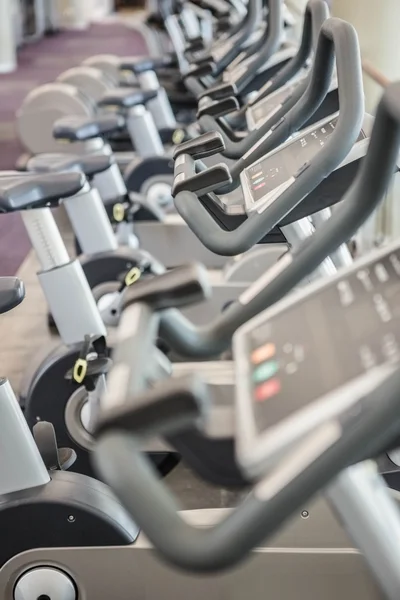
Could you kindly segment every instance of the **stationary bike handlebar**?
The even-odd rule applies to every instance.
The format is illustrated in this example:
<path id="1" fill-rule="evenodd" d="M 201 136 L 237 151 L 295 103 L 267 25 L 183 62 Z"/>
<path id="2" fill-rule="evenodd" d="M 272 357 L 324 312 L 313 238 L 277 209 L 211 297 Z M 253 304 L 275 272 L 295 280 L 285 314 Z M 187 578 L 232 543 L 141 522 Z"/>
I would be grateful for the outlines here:
<path id="1" fill-rule="evenodd" d="M 247 41 L 260 22 L 262 15 L 262 5 L 249 5 L 248 19 L 239 32 L 229 38 L 234 42 L 228 52 L 219 60 L 218 52 L 212 51 L 203 55 L 202 60 L 212 61 L 214 65 L 214 76 L 219 77 L 229 66 L 234 60 L 240 57 L 241 61 L 232 70 L 239 69 L 244 63 L 248 64 L 236 82 L 237 93 L 241 92 L 254 77 L 258 69 L 262 67 L 277 50 L 281 41 L 283 29 L 282 6 L 281 0 L 269 0 L 268 9 L 264 30 L 257 40 L 241 52 L 241 48 Z M 207 92 L 207 88 L 194 78 L 190 77 L 186 82 L 186 86 L 194 95 L 199 96 Z"/>
<path id="2" fill-rule="evenodd" d="M 217 254 L 229 256 L 240 254 L 255 245 L 287 215 L 341 163 L 350 151 L 358 136 L 362 125 L 364 113 L 364 104 L 361 67 L 357 34 L 351 25 L 339 19 L 328 19 L 321 29 L 315 61 L 310 83 L 304 96 L 258 143 L 259 144 L 237 161 L 231 170 L 233 184 L 224 187 L 222 192 L 227 193 L 237 185 L 239 176 L 242 170 L 254 163 L 293 134 L 311 115 L 320 104 L 329 87 L 330 77 L 333 69 L 334 49 L 336 56 L 340 111 L 336 127 L 325 145 L 300 174 L 294 174 L 295 180 L 285 192 L 270 206 L 260 213 L 256 212 L 251 215 L 233 231 L 224 231 L 212 217 L 194 193 L 182 191 L 175 198 L 175 205 L 179 213 L 206 247 Z M 327 78 L 326 66 L 330 67 Z"/>
<path id="3" fill-rule="evenodd" d="M 332 18 L 325 21 L 321 28 L 313 64 L 309 76 L 305 81 L 306 88 L 303 94 L 299 97 L 300 90 L 295 90 L 294 95 L 298 100 L 293 106 L 289 98 L 274 116 L 274 125 L 267 130 L 268 123 L 264 123 L 259 129 L 255 131 L 257 140 L 246 153 L 242 153 L 240 158 L 231 169 L 233 182 L 230 188 L 224 188 L 221 192 L 226 193 L 239 184 L 239 177 L 244 168 L 249 166 L 285 141 L 305 124 L 318 109 L 328 93 L 332 80 L 335 58 L 337 66 L 339 82 L 339 99 L 344 101 L 345 89 L 347 102 L 346 106 L 341 106 L 342 112 L 347 111 L 343 118 L 350 120 L 352 116 L 361 129 L 360 110 L 360 96 L 361 72 L 359 51 L 357 35 L 354 28 L 346 22 L 339 19 Z M 348 145 L 354 132 L 354 127 L 345 140 Z M 350 72 L 354 77 L 353 85 L 349 86 Z M 357 109 L 350 115 L 350 108 L 353 103 Z M 287 102 L 291 107 L 288 111 Z M 347 63 L 345 59 L 347 53 Z"/>
<path id="4" fill-rule="evenodd" d="M 329 17 L 329 8 L 325 0 L 309 0 L 306 6 L 303 23 L 302 38 L 297 52 L 271 79 L 262 89 L 261 93 L 257 94 L 252 100 L 250 104 L 253 104 L 258 101 L 274 92 L 284 85 L 298 73 L 305 65 L 311 53 L 312 49 L 317 47 L 319 34 L 321 28 L 323 24 Z"/>
<path id="5" fill-rule="evenodd" d="M 136 522 L 167 561 L 180 568 L 196 572 L 214 572 L 229 568 L 245 558 L 250 551 L 278 529 L 289 516 L 347 466 L 364 459 L 366 446 L 371 456 L 376 455 L 398 435 L 397 417 L 400 406 L 400 371 L 395 368 L 382 386 L 375 391 L 368 411 L 362 411 L 357 419 L 343 415 L 338 419 L 326 421 L 303 444 L 303 453 L 297 448 L 268 475 L 256 483 L 246 500 L 215 526 L 205 529 L 194 528 L 180 516 L 178 503 L 157 475 L 141 448 L 144 441 L 155 434 L 168 435 L 194 425 L 201 428 L 207 416 L 207 393 L 195 382 L 171 381 L 148 393 L 141 394 L 144 388 L 143 361 L 157 334 L 158 317 L 154 327 L 153 318 L 156 310 L 172 304 L 173 295 L 168 287 L 167 300 L 162 299 L 160 284 L 143 282 L 147 287 L 144 294 L 139 289 L 133 292 L 138 302 L 130 305 L 125 317 L 121 321 L 114 369 L 109 379 L 108 392 L 102 403 L 102 414 L 97 433 L 98 440 L 94 454 L 95 465 L 100 475 L 113 489 Z M 282 297 L 321 261 L 347 239 L 369 216 L 383 196 L 395 168 L 400 142 L 400 82 L 387 87 L 379 105 L 368 152 L 358 175 L 339 210 L 309 239 L 264 290 L 249 296 L 246 306 L 242 303 L 243 322 Z M 186 281 L 167 273 L 160 277 L 167 278 L 181 292 Z M 191 290 L 198 273 L 192 270 L 188 273 Z M 140 363 L 135 360 L 140 351 L 144 358 Z M 143 336 L 138 333 L 138 323 L 142 324 Z M 309 457 L 299 462 L 300 455 Z"/>
<path id="6" fill-rule="evenodd" d="M 303 67 L 312 50 L 314 35 L 316 35 L 315 47 L 317 44 L 319 33 L 323 24 L 330 15 L 325 0 L 310 0 L 307 5 L 304 17 L 302 39 L 297 53 L 260 91 L 257 95 L 248 105 L 252 105 L 281 87 Z M 200 128 L 205 132 L 210 131 L 217 131 L 221 134 L 226 148 L 223 155 L 229 158 L 237 159 L 250 150 L 252 146 L 282 118 L 286 115 L 303 96 L 306 91 L 310 80 L 306 79 L 297 85 L 292 94 L 288 96 L 272 117 L 265 122 L 262 127 L 249 133 L 245 138 L 236 138 L 228 135 L 215 117 L 206 115 L 199 119 Z"/>
<path id="7" fill-rule="evenodd" d="M 240 54 L 242 47 L 257 28 L 262 20 L 262 0 L 249 0 L 247 13 L 239 30 L 220 41 L 222 48 L 227 47 L 227 50 L 221 54 L 218 44 L 202 53 L 196 58 L 196 62 L 211 61 L 215 64 L 215 75 L 219 76 L 230 63 Z M 196 95 L 204 92 L 204 86 L 195 80 L 189 80 L 187 84 L 188 89 Z"/>
<path id="8" fill-rule="evenodd" d="M 344 468 L 365 458 L 366 446 L 372 456 L 398 434 L 397 416 L 400 406 L 400 370 L 394 371 L 372 398 L 373 404 L 356 419 L 344 413 L 335 419 L 329 419 L 315 430 L 277 465 L 272 471 L 254 482 L 254 486 L 245 500 L 214 526 L 203 529 L 193 526 L 179 514 L 181 508 L 176 497 L 171 493 L 142 450 L 143 444 L 154 436 L 180 433 L 194 426 L 201 429 L 207 420 L 208 397 L 206 389 L 196 380 L 170 380 L 146 393 L 141 363 L 136 362 L 136 357 L 154 343 L 156 330 L 152 322 L 154 314 L 150 305 L 140 304 L 127 307 L 127 319 L 137 321 L 139 308 L 140 317 L 144 317 L 144 338 L 139 339 L 135 331 L 131 337 L 126 330 L 127 320 L 121 322 L 114 367 L 110 375 L 107 395 L 103 398 L 101 418 L 96 432 L 97 442 L 93 456 L 95 466 L 102 479 L 108 483 L 160 554 L 172 565 L 191 572 L 210 573 L 230 568 L 246 558 L 250 551 L 279 529 L 287 519 L 317 492 L 323 488 Z"/>
<path id="9" fill-rule="evenodd" d="M 203 132 L 218 132 L 221 136 L 225 144 L 225 148 L 221 153 L 222 156 L 230 159 L 237 160 L 241 158 L 244 154 L 250 151 L 252 147 L 270 131 L 280 120 L 286 116 L 289 112 L 304 96 L 308 88 L 310 81 L 306 78 L 298 84 L 292 94 L 288 95 L 273 114 L 259 128 L 248 133 L 244 138 L 237 136 L 228 134 L 219 122 L 218 119 L 211 115 L 202 115 L 198 120 L 200 128 Z"/>
<path id="10" fill-rule="evenodd" d="M 281 42 L 283 27 L 282 4 L 281 0 L 269 0 L 267 20 L 267 27 L 265 40 L 260 40 L 259 44 L 256 44 L 253 49 L 253 55 L 245 58 L 248 63 L 247 67 L 236 82 L 237 93 L 241 93 L 252 80 L 259 69 L 263 67 L 271 57 L 278 49 Z M 239 62 L 238 69 L 241 66 Z"/>
<path id="11" fill-rule="evenodd" d="M 167 311 L 161 318 L 161 335 L 174 351 L 183 356 L 194 358 L 203 358 L 217 355 L 228 348 L 234 331 L 245 322 L 283 297 L 298 284 L 341 245 L 349 240 L 376 208 L 384 196 L 388 185 L 395 170 L 400 142 L 400 81 L 390 85 L 385 91 L 378 108 L 367 154 L 355 180 L 344 196 L 338 208 L 326 222 L 292 254 L 287 254 L 261 278 L 254 283 L 242 296 L 207 326 L 197 327 L 177 310 Z"/>
<path id="12" fill-rule="evenodd" d="M 259 25 L 260 21 L 262 21 L 262 10 L 263 6 L 261 0 L 249 0 L 248 5 L 248 10 L 242 26 L 238 32 L 232 36 L 229 36 L 228 40 L 234 40 L 232 47 L 217 63 L 217 75 L 221 74 L 222 72 L 239 54 L 243 45 L 247 42 L 248 38 L 255 32 Z M 211 51 L 211 55 L 213 58 L 213 54 Z"/>

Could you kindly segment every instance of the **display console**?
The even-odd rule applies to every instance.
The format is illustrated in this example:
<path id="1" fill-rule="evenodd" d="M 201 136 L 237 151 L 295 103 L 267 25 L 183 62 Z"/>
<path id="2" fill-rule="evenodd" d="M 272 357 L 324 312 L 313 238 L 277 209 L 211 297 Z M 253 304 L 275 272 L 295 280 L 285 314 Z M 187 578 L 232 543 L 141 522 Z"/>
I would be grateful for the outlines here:
<path id="1" fill-rule="evenodd" d="M 241 180 L 245 197 L 247 213 L 256 210 L 262 211 L 268 205 L 272 194 L 272 199 L 276 199 L 275 191 L 285 189 L 291 185 L 306 163 L 309 163 L 326 144 L 334 130 L 339 118 L 335 116 L 305 130 L 295 136 L 283 145 L 249 167 L 241 174 Z M 368 123 L 364 123 L 355 145 L 367 138 Z M 348 161 L 353 157 L 349 156 Z M 359 158 L 358 154 L 355 158 Z"/>
<path id="2" fill-rule="evenodd" d="M 329 413 L 329 404 L 343 401 L 345 388 L 351 385 L 350 401 L 356 400 L 358 392 L 365 393 L 361 380 L 385 363 L 398 363 L 400 359 L 400 251 L 398 243 L 392 250 L 378 253 L 378 259 L 360 262 L 360 266 L 351 267 L 341 276 L 309 286 L 253 319 L 238 331 L 234 339 L 234 350 L 237 378 L 237 402 L 241 417 L 238 422 L 245 460 L 249 461 L 249 450 L 263 451 L 272 458 L 276 449 L 296 436 L 296 427 L 292 417 L 307 411 L 310 428 L 319 411 L 311 417 L 310 409 L 319 405 L 320 418 Z M 307 418 L 303 418 L 303 428 L 307 429 Z M 274 437 L 277 445 L 274 449 Z"/>

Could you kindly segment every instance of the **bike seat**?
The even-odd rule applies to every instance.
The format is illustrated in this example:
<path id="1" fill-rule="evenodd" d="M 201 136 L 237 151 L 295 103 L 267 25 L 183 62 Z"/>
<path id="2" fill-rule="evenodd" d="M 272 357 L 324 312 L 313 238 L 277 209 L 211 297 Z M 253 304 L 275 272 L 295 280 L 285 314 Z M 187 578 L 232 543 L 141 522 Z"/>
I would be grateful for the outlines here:
<path id="1" fill-rule="evenodd" d="M 93 177 L 97 174 L 106 171 L 114 162 L 113 157 L 109 156 L 96 155 L 90 156 L 84 156 L 56 153 L 43 153 L 30 158 L 27 164 L 27 170 L 31 172 L 40 173 L 51 173 L 63 171 L 76 171 L 84 173 L 89 178 Z"/>
<path id="2" fill-rule="evenodd" d="M 157 90 L 142 90 L 138 88 L 115 88 L 117 89 L 106 92 L 98 102 L 98 106 L 116 106 L 122 109 L 128 109 L 138 105 L 142 105 L 146 103 L 157 96 L 158 92 Z"/>
<path id="3" fill-rule="evenodd" d="M 18 306 L 23 300 L 25 296 L 25 288 L 23 282 L 19 279 L 15 277 L 0 277 L 0 313 L 3 314 Z"/>
<path id="4" fill-rule="evenodd" d="M 76 116 L 69 116 L 61 118 L 55 121 L 53 128 L 53 138 L 65 140 L 72 142 L 83 141 L 104 136 L 115 132 L 124 127 L 125 123 L 124 119 L 121 115 L 111 114 L 103 115 L 91 118 Z"/>
<path id="5" fill-rule="evenodd" d="M 120 60 L 120 68 L 123 70 L 130 71 L 136 74 L 140 74 L 148 71 L 160 69 L 178 65 L 177 62 L 172 56 L 168 56 L 154 57 L 156 58 L 146 57 L 125 57 Z"/>
<path id="6" fill-rule="evenodd" d="M 83 188 L 86 182 L 86 178 L 83 174 L 79 173 L 35 174 L 30 173 L 8 174 L 2 176 L 0 171 L 0 213 L 6 213 L 29 209 L 40 208 L 48 206 L 57 206 L 62 198 L 67 198 L 76 194 Z"/>

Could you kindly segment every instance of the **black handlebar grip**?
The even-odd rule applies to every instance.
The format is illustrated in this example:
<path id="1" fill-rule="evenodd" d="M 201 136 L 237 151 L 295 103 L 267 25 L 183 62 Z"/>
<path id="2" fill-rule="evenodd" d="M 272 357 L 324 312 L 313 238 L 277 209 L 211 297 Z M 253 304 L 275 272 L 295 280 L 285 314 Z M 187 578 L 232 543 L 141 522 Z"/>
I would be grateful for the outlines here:
<path id="1" fill-rule="evenodd" d="M 243 46 L 248 40 L 248 39 L 258 27 L 261 19 L 263 18 L 263 4 L 262 0 L 249 0 L 247 7 L 247 14 L 240 28 L 234 38 L 234 43 L 230 45 L 229 49 L 225 52 L 223 57 L 218 61 L 215 75 L 219 77 L 224 70 L 239 54 Z"/>
<path id="2" fill-rule="evenodd" d="M 371 453 L 382 447 L 383 443 L 398 433 L 398 413 L 400 406 L 400 371 L 396 370 L 374 394 L 369 409 L 345 425 L 340 419 L 328 420 L 317 428 L 289 454 L 281 460 L 276 469 L 259 481 L 244 501 L 217 525 L 204 528 L 193 527 L 179 515 L 180 506 L 141 450 L 142 438 L 124 433 L 112 432 L 100 436 L 93 454 L 95 466 L 102 477 L 112 488 L 149 539 L 166 560 L 178 568 L 197 573 L 215 573 L 234 566 L 248 556 L 250 551 L 279 529 L 290 516 L 348 466 L 364 459 L 366 446 Z"/>
<path id="3" fill-rule="evenodd" d="M 189 376 L 164 380 L 155 388 L 137 395 L 123 404 L 114 406 L 107 410 L 103 410 L 97 423 L 95 433 L 97 437 L 108 431 L 116 430 L 129 432 L 137 436 L 165 436 L 172 435 L 194 428 L 201 428 L 207 418 L 210 406 L 207 387 L 197 378 Z"/>
<path id="4" fill-rule="evenodd" d="M 174 162 L 181 154 L 188 154 L 195 160 L 209 156 L 221 152 L 224 148 L 224 143 L 222 137 L 219 132 L 209 132 L 194 138 L 186 141 L 178 145 L 174 148 L 173 155 Z"/>
<path id="5" fill-rule="evenodd" d="M 207 298 L 211 295 L 211 289 L 206 268 L 202 264 L 194 263 L 172 269 L 155 277 L 151 277 L 145 278 L 127 289 L 123 298 L 123 309 L 133 304 L 138 303 L 146 304 L 151 307 L 153 311 L 159 311 L 174 307 L 184 307 L 196 302 L 199 302 Z"/>
<path id="6" fill-rule="evenodd" d="M 283 26 L 282 9 L 282 4 L 281 0 L 269 0 L 268 6 L 267 23 L 267 33 L 266 42 L 262 45 L 260 41 L 260 48 L 257 47 L 255 55 L 251 57 L 250 62 L 247 67 L 236 81 L 236 86 L 239 93 L 245 90 L 245 88 L 252 80 L 259 69 L 263 67 L 278 49 L 281 42 Z"/>
<path id="7" fill-rule="evenodd" d="M 228 97 L 235 96 L 237 92 L 236 86 L 229 82 L 224 82 L 216 85 L 210 88 L 204 90 L 197 96 L 198 102 L 204 98 L 209 98 L 213 100 L 220 100 L 224 99 Z"/>
<path id="8" fill-rule="evenodd" d="M 309 11 L 311 20 L 312 30 L 312 43 L 315 51 L 317 46 L 320 30 L 324 22 L 329 18 L 330 14 L 329 7 L 326 0 L 310 0 L 307 5 L 306 12 Z"/>
<path id="9" fill-rule="evenodd" d="M 153 389 L 145 391 L 131 399 L 127 399 L 125 403 L 103 410 L 97 423 L 95 433 L 97 437 L 108 431 L 116 430 L 129 432 L 139 437 L 144 436 L 163 436 L 172 435 L 196 427 L 201 427 L 207 418 L 210 407 L 208 391 L 206 385 L 198 378 L 187 376 L 188 377 L 172 378 L 163 381 Z M 132 370 L 136 367 L 133 363 Z"/>
<path id="10" fill-rule="evenodd" d="M 197 113 L 197 120 L 203 115 L 208 114 L 219 118 L 223 116 L 236 111 L 239 110 L 239 103 L 236 97 L 229 97 L 219 101 L 207 102 L 203 105 L 200 102 Z M 222 145 L 222 149 L 221 151 L 225 150 L 225 145 L 221 136 Z"/>
<path id="11" fill-rule="evenodd" d="M 188 78 L 192 77 L 199 78 L 211 75 L 215 72 L 215 64 L 211 61 L 209 62 L 201 62 L 198 64 L 194 64 L 190 69 L 184 76 L 184 80 L 187 76 Z"/>
<path id="12" fill-rule="evenodd" d="M 322 25 L 329 17 L 329 8 L 325 0 L 309 0 L 306 6 L 303 23 L 302 38 L 297 52 L 295 56 L 279 70 L 277 74 L 273 76 L 269 83 L 265 87 L 265 92 L 254 100 L 256 101 L 272 93 L 284 85 L 297 74 L 304 65 L 309 57 L 313 47 L 317 47 L 318 38 Z"/>

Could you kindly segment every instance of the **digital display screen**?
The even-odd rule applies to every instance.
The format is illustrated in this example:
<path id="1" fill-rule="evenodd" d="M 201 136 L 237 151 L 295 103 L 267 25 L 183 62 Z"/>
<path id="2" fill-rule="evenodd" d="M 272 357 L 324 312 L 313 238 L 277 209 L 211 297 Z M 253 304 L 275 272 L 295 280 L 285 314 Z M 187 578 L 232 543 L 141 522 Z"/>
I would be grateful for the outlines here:
<path id="1" fill-rule="evenodd" d="M 333 283 L 311 297 L 303 300 L 254 330 L 249 335 L 251 385 L 256 427 L 261 432 L 314 401 L 375 367 L 388 361 L 400 361 L 400 252 L 392 252 L 382 259 L 356 271 L 349 276 Z"/>
<path id="2" fill-rule="evenodd" d="M 264 120 L 269 117 L 270 113 L 276 109 L 292 92 L 295 88 L 296 84 L 287 87 L 283 90 L 276 92 L 272 96 L 268 96 L 264 99 L 258 102 L 251 108 L 253 119 L 256 125 Z"/>
<path id="3" fill-rule="evenodd" d="M 279 151 L 261 160 L 247 169 L 246 174 L 253 203 L 256 203 L 269 193 L 287 181 L 290 177 L 294 176 L 303 165 L 311 160 L 326 143 L 334 130 L 338 120 L 336 117 L 321 126 L 316 128 L 305 135 L 297 137 L 292 143 Z M 361 131 L 357 141 L 364 139 L 366 137 L 363 131 Z"/>

